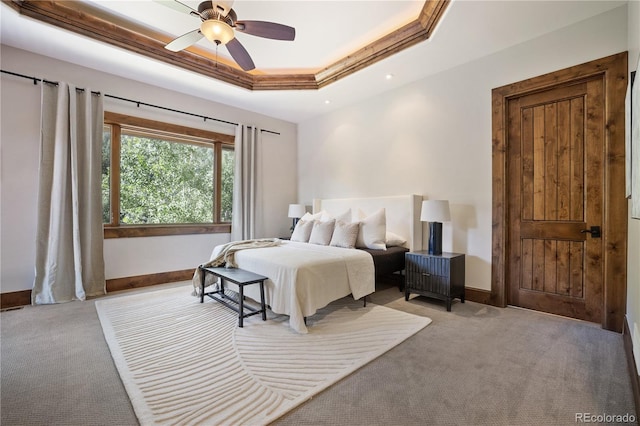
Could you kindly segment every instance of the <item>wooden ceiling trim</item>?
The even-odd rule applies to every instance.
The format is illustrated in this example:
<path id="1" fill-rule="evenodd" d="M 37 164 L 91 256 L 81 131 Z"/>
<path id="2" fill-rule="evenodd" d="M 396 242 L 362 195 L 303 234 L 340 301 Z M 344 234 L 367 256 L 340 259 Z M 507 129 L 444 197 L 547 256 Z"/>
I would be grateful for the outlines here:
<path id="1" fill-rule="evenodd" d="M 316 74 L 319 87 L 323 87 L 397 53 L 429 38 L 433 30 L 449 4 L 449 0 L 427 0 L 419 16 L 416 20 L 385 36 L 373 42 L 350 55 L 325 68 Z"/>
<path id="2" fill-rule="evenodd" d="M 165 43 L 116 25 L 82 11 L 74 9 L 65 2 L 51 1 L 44 1 L 10 0 L 10 3 L 16 4 L 21 14 L 76 33 L 138 54 L 176 66 L 248 89 L 253 89 L 253 80 L 251 75 L 222 63 L 213 61 L 187 51 L 171 52 L 164 48 Z"/>
<path id="3" fill-rule="evenodd" d="M 319 87 L 314 74 L 282 74 L 280 75 L 260 75 L 254 76 L 254 81 L 253 90 L 317 90 Z"/>
<path id="4" fill-rule="evenodd" d="M 451 0 L 445 0 L 435 1 L 426 1 L 420 14 L 418 20 L 421 24 L 428 32 L 430 36 L 434 30 L 440 20 L 444 14 Z"/>
<path id="5" fill-rule="evenodd" d="M 111 45 L 246 89 L 253 90 L 316 90 L 334 82 L 429 38 L 451 0 L 427 0 L 416 20 L 356 51 L 314 74 L 285 74 L 273 75 L 251 74 L 229 65 L 215 61 L 188 51 L 171 52 L 163 48 L 165 43 L 91 15 L 85 11 L 79 11 L 68 6 L 69 2 L 32 0 L 1 0 L 21 14 Z"/>

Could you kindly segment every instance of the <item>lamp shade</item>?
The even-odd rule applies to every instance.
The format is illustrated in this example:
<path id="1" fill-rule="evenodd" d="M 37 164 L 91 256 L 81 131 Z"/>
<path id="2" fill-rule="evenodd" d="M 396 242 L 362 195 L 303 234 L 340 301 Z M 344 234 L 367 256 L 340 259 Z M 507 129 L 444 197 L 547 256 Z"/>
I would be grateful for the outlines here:
<path id="1" fill-rule="evenodd" d="M 302 204 L 290 204 L 289 206 L 288 213 L 288 217 L 291 218 L 301 218 L 306 212 L 306 206 Z"/>
<path id="2" fill-rule="evenodd" d="M 426 200 L 422 202 L 421 216 L 420 220 L 430 222 L 447 222 L 451 220 L 450 215 L 450 211 L 449 204 L 448 200 Z"/>

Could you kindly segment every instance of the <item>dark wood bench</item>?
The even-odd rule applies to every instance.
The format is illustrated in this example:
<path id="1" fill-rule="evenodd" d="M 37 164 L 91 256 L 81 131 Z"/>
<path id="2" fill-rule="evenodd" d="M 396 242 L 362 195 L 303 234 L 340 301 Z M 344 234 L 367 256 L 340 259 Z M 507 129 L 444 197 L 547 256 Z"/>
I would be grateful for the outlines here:
<path id="1" fill-rule="evenodd" d="M 235 268 L 215 267 L 204 267 L 200 266 L 201 274 L 201 298 L 200 302 L 203 303 L 205 295 L 225 305 L 239 314 L 239 327 L 243 327 L 243 319 L 247 317 L 261 313 L 263 321 L 266 321 L 266 308 L 264 294 L 264 281 L 269 278 L 264 276 L 240 269 Z M 244 301 L 244 285 L 259 284 L 260 290 L 260 309 L 256 309 L 251 306 L 245 306 Z M 207 273 L 212 274 L 220 279 L 220 289 L 205 293 L 205 276 Z M 239 289 L 238 297 L 237 301 L 225 294 L 224 284 L 226 280 L 237 285 Z M 245 308 L 250 312 L 244 313 Z"/>

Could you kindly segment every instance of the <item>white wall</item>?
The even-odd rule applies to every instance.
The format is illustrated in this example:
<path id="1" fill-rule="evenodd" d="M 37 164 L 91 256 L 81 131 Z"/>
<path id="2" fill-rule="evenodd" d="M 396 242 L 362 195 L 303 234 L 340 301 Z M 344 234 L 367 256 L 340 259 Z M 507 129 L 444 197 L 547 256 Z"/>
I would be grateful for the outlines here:
<path id="1" fill-rule="evenodd" d="M 491 90 L 497 87 L 620 52 L 627 49 L 627 7 L 623 7 L 481 59 L 410 84 L 332 113 L 300 123 L 298 153 L 299 187 L 299 201 L 309 204 L 313 198 L 376 196 L 417 193 L 432 199 L 449 199 L 451 204 L 452 222 L 443 225 L 443 250 L 466 253 L 466 286 L 490 291 L 491 265 L 492 206 L 491 191 Z"/>
<path id="2" fill-rule="evenodd" d="M 264 191 L 264 202 L 258 230 L 259 236 L 286 236 L 290 225 L 287 215 L 288 204 L 297 200 L 296 165 L 296 125 L 203 99 L 185 95 L 24 51 L 3 45 L 0 52 L 3 69 L 55 81 L 61 80 L 100 92 L 230 121 L 250 124 L 282 133 L 278 136 L 263 132 L 261 163 L 264 173 L 260 182 Z M 40 87 L 27 80 L 2 74 L 0 98 L 1 157 L 0 288 L 2 293 L 31 289 L 34 277 L 35 241 L 39 150 Z M 105 240 L 104 249 L 106 279 L 117 278 L 193 268 L 209 258 L 213 246 L 229 240 L 229 234 L 216 234 L 116 239 Z M 105 110 L 231 134 L 235 133 L 235 127 L 174 113 L 105 98 Z"/>
<path id="3" fill-rule="evenodd" d="M 640 371 L 640 261 L 640 220 L 631 218 L 631 204 L 629 201 L 629 219 L 628 223 L 629 229 L 628 247 L 627 314 L 627 321 L 629 325 L 633 342 L 634 356 L 638 371 Z M 629 59 L 629 70 L 632 71 L 636 70 L 640 55 L 640 1 L 630 1 L 628 12 L 628 37 Z M 640 85 L 640 77 L 637 73 L 635 83 Z M 639 184 L 637 181 L 633 184 Z"/>

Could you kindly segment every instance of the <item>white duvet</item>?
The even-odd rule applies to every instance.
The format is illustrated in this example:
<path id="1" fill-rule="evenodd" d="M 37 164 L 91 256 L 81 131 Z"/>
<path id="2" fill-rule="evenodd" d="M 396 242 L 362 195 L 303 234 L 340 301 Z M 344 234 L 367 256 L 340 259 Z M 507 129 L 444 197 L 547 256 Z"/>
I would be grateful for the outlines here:
<path id="1" fill-rule="evenodd" d="M 269 278 L 265 283 L 265 300 L 273 312 L 288 315 L 290 327 L 298 333 L 308 333 L 303 319 L 312 315 L 319 309 L 338 299 L 352 294 L 354 299 L 359 299 L 375 291 L 374 264 L 370 254 L 360 250 L 310 244 L 297 242 L 283 241 L 281 245 L 274 247 L 241 250 L 236 253 L 236 262 L 239 268 L 263 275 Z M 260 300 L 259 286 L 245 286 L 244 294 L 255 300 Z M 217 245 L 212 254 L 213 259 L 221 247 Z"/>

